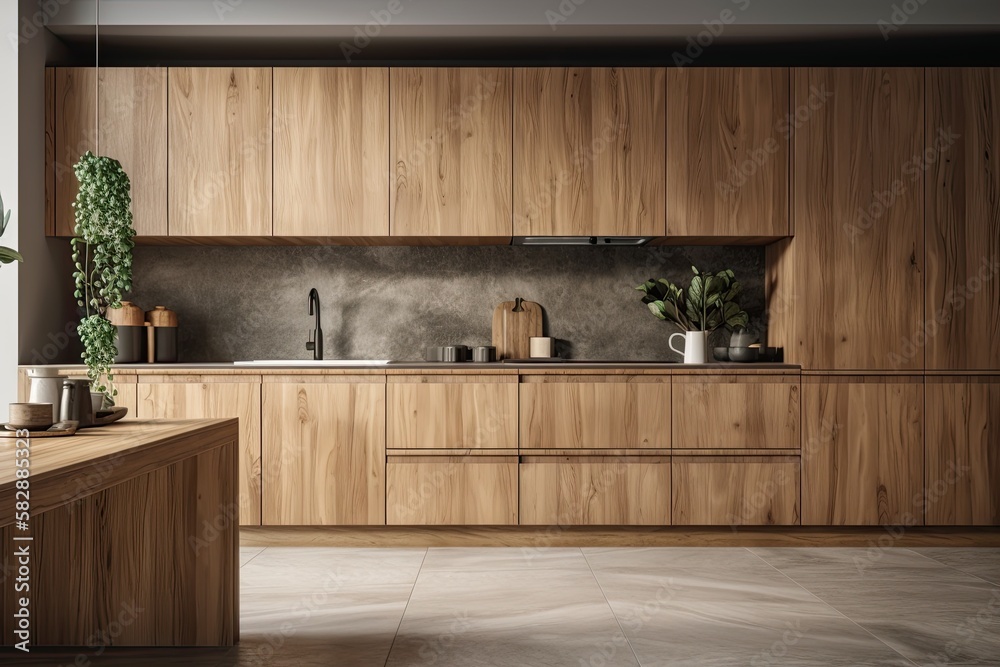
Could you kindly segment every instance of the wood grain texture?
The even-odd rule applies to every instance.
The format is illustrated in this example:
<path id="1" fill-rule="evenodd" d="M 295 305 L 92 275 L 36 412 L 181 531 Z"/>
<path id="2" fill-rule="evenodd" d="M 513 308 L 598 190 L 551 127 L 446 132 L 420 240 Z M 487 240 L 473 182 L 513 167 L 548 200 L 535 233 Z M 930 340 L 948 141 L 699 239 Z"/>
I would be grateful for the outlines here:
<path id="1" fill-rule="evenodd" d="M 729 67 L 668 68 L 666 76 L 667 157 L 666 166 L 666 235 L 698 237 L 782 236 L 790 234 L 788 207 L 789 167 L 789 146 L 792 124 L 789 120 L 789 68 Z"/>
<path id="2" fill-rule="evenodd" d="M 672 380 L 672 447 L 677 448 L 706 448 L 791 449 L 799 447 L 800 389 L 796 378 L 757 376 L 718 376 L 711 378 L 700 378 L 696 376 L 680 376 Z"/>
<path id="3" fill-rule="evenodd" d="M 382 67 L 276 67 L 274 71 L 274 236 L 389 236 L 389 177 L 389 69 Z"/>
<path id="4" fill-rule="evenodd" d="M 94 68 L 60 67 L 55 69 L 55 99 L 54 103 L 55 127 L 53 176 L 55 186 L 54 207 L 55 235 L 62 237 L 73 237 L 75 225 L 73 204 L 78 191 L 78 182 L 74 173 L 74 166 L 87 150 L 98 152 L 97 109 L 96 105 L 97 89 L 96 72 Z"/>
<path id="5" fill-rule="evenodd" d="M 236 526 L 237 425 L 234 421 L 109 426 L 62 439 L 77 444 L 59 458 L 69 469 L 32 479 L 32 500 L 38 491 L 61 502 L 43 509 L 34 503 L 29 532 L 17 531 L 9 524 L 0 529 L 5 573 L 14 567 L 15 535 L 32 535 L 31 590 L 32 644 L 50 646 L 231 646 L 239 640 L 238 530 Z M 14 577 L 8 577 L 2 588 L 4 618 L 11 618 L 15 608 Z M 11 645 L 16 641 L 9 623 L 4 626 L 2 644 Z M 43 452 L 37 443 L 33 459 Z M 72 461 L 85 462 L 84 468 L 77 468 Z"/>
<path id="6" fill-rule="evenodd" d="M 671 458 L 672 472 L 672 519 L 674 525 L 727 525 L 732 526 L 755 525 L 799 525 L 800 457 L 676 457 Z"/>
<path id="7" fill-rule="evenodd" d="M 928 68 L 926 73 L 927 99 L 926 140 L 926 237 L 927 243 L 926 318 L 931 324 L 927 332 L 926 359 L 928 369 L 949 370 L 1000 370 L 1000 183 L 1000 162 L 997 152 L 1000 141 L 1000 68 Z"/>
<path id="8" fill-rule="evenodd" d="M 241 525 L 261 525 L 261 378 L 240 378 L 247 381 L 216 382 L 197 377 L 161 378 L 144 378 L 137 386 L 138 394 L 137 416 L 142 419 L 171 419 L 238 418 L 240 427 L 239 450 L 239 500 Z"/>
<path id="9" fill-rule="evenodd" d="M 808 117 L 794 132 L 792 162 L 795 166 L 791 191 L 794 239 L 768 249 L 769 344 L 785 347 L 785 360 L 811 370 L 922 370 L 924 352 L 911 344 L 923 323 L 923 181 L 912 160 L 923 151 L 923 76 L 920 68 L 795 68 L 793 72 L 793 104 L 808 111 Z"/>
<path id="10" fill-rule="evenodd" d="M 668 457 L 525 456 L 519 466 L 519 521 L 521 525 L 670 525 L 670 465 Z"/>
<path id="11" fill-rule="evenodd" d="M 385 386 L 381 383 L 331 383 L 266 383 L 263 388 L 263 525 L 385 525 Z"/>
<path id="12" fill-rule="evenodd" d="M 514 69 L 514 236 L 537 235 L 633 235 L 662 236 L 665 230 L 664 179 L 665 147 L 664 68 L 570 68 L 550 67 Z"/>
<path id="13" fill-rule="evenodd" d="M 395 67 L 390 70 L 390 112 L 389 135 L 392 176 L 390 200 L 390 235 L 395 236 L 427 236 L 472 237 L 508 236 L 512 234 L 511 192 L 512 168 L 512 70 L 508 68 L 442 67 L 424 68 Z"/>
<path id="14" fill-rule="evenodd" d="M 505 301 L 496 306 L 493 313 L 492 326 L 492 345 L 497 348 L 497 360 L 512 359 L 526 359 L 530 357 L 530 338 L 543 336 L 543 310 L 539 304 L 521 300 L 520 310 L 516 310 L 518 301 Z"/>
<path id="15" fill-rule="evenodd" d="M 386 443 L 389 448 L 413 449 L 430 448 L 474 448 L 479 449 L 518 448 L 518 385 L 514 376 L 490 376 L 479 378 L 474 377 L 459 377 L 460 382 L 390 382 L 387 386 L 387 421 Z M 504 381 L 479 381 L 490 378 Z"/>
<path id="16" fill-rule="evenodd" d="M 635 377 L 612 382 L 548 382 L 521 383 L 520 388 L 520 445 L 522 449 L 667 448 L 671 447 L 670 390 L 669 380 L 653 377 Z"/>
<path id="17" fill-rule="evenodd" d="M 45 200 L 44 219 L 45 236 L 56 236 L 56 104 L 56 68 L 46 67 L 44 76 L 45 114 L 45 157 L 44 192 Z"/>
<path id="18" fill-rule="evenodd" d="M 386 458 L 386 525 L 516 525 L 518 520 L 518 460 L 516 456 L 480 456 L 458 457 L 423 456 L 395 456 Z"/>
<path id="19" fill-rule="evenodd" d="M 167 69 L 163 67 L 101 67 L 99 74 L 100 115 L 99 130 L 100 153 L 118 160 L 129 177 L 131 188 L 133 223 L 137 235 L 168 235 L 167 203 Z"/>
<path id="20" fill-rule="evenodd" d="M 885 536 L 885 527 L 831 528 L 766 526 L 743 526 L 736 530 L 729 526 L 711 527 L 672 526 L 619 527 L 563 526 L 556 530 L 549 526 L 391 526 L 387 527 L 267 527 L 241 529 L 240 540 L 242 546 L 307 546 L 424 548 L 431 547 L 787 547 L 869 547 Z M 898 547 L 1000 547 L 1000 532 L 990 528 L 933 528 L 914 527 L 894 534 L 894 545 Z"/>
<path id="21" fill-rule="evenodd" d="M 893 525 L 922 525 L 924 520 L 922 495 L 924 468 L 924 385 L 920 382 L 899 381 L 891 377 L 874 382 L 830 381 L 814 378 L 803 382 L 802 443 L 803 470 L 802 483 L 803 524 L 824 526 Z"/>
<path id="22" fill-rule="evenodd" d="M 985 377 L 928 378 L 926 386 L 926 525 L 969 526 L 975 525 L 992 526 L 1000 525 L 1000 379 Z"/>
<path id="23" fill-rule="evenodd" d="M 270 68 L 176 67 L 169 69 L 168 232 L 170 236 L 259 236 L 271 234 L 272 154 L 272 76 Z"/>

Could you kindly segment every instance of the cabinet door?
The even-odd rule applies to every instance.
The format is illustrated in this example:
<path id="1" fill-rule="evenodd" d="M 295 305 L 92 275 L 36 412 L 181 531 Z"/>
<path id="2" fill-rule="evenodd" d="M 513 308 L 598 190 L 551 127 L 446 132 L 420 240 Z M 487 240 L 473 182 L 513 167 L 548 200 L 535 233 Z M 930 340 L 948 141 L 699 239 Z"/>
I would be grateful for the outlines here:
<path id="1" fill-rule="evenodd" d="M 673 447 L 677 449 L 799 449 L 799 376 L 706 376 L 673 376 L 672 403 Z"/>
<path id="2" fill-rule="evenodd" d="M 274 236 L 388 236 L 389 167 L 388 128 L 389 102 L 387 68 L 357 67 L 280 67 L 274 69 Z"/>
<path id="3" fill-rule="evenodd" d="M 74 172 L 74 166 L 86 151 L 98 152 L 96 112 L 96 99 L 97 93 L 95 68 L 55 68 L 54 100 L 49 103 L 53 106 L 53 160 L 54 194 L 50 203 L 54 209 L 54 232 L 56 236 L 69 237 L 74 235 L 75 222 L 73 205 L 78 191 L 78 182 Z"/>
<path id="4" fill-rule="evenodd" d="M 781 237 L 790 234 L 788 210 L 789 153 L 792 123 L 789 118 L 789 70 L 785 68 L 728 67 L 722 68 L 685 68 L 667 69 L 667 155 L 666 168 L 667 212 L 666 235 L 686 237 Z"/>
<path id="5" fill-rule="evenodd" d="M 360 376 L 349 382 L 350 376 L 338 377 L 336 381 L 298 382 L 293 377 L 270 376 L 263 389 L 263 525 L 383 525 L 385 521 L 385 388 L 382 377 Z"/>
<path id="6" fill-rule="evenodd" d="M 663 236 L 665 227 L 664 198 L 664 68 L 574 68 L 515 68 L 514 72 L 514 235 L 632 235 Z"/>
<path id="7" fill-rule="evenodd" d="M 520 388 L 520 448 L 547 449 L 573 449 L 670 448 L 670 380 L 669 376 L 523 376 Z"/>
<path id="8" fill-rule="evenodd" d="M 1000 154 L 1000 68 L 931 68 L 927 69 L 926 180 L 927 273 L 926 286 L 926 360 L 928 370 L 1000 370 L 1000 194 Z"/>
<path id="9" fill-rule="evenodd" d="M 922 370 L 924 353 L 920 342 L 923 329 L 923 180 L 918 164 L 923 148 L 923 76 L 920 68 L 798 68 L 793 70 L 793 103 L 800 118 L 793 132 L 792 212 L 795 238 L 768 246 L 769 343 L 785 347 L 787 361 L 814 370 Z"/>
<path id="10" fill-rule="evenodd" d="M 1000 377 L 927 377 L 926 382 L 927 460 L 926 483 L 926 525 L 1000 525 Z"/>
<path id="11" fill-rule="evenodd" d="M 240 525 L 261 525 L 261 387 L 259 375 L 236 382 L 223 376 L 142 376 L 138 385 L 138 416 L 142 419 L 238 418 L 240 435 L 239 450 L 239 483 Z"/>
<path id="12" fill-rule="evenodd" d="M 924 388 L 920 377 L 891 376 L 843 377 L 803 376 L 803 483 L 803 525 L 923 525 L 923 424 Z"/>
<path id="13" fill-rule="evenodd" d="M 487 449 L 518 449 L 517 420 L 518 385 L 516 376 L 391 376 L 387 380 L 387 445 L 388 449 L 454 448 Z"/>
<path id="14" fill-rule="evenodd" d="M 386 463 L 386 525 L 517 525 L 517 456 L 410 456 L 389 456 Z"/>
<path id="15" fill-rule="evenodd" d="M 118 160 L 130 179 L 133 221 L 137 236 L 166 236 L 168 232 L 167 207 L 167 69 L 163 67 L 121 68 L 100 67 L 100 108 L 99 148 L 101 153 Z"/>
<path id="16" fill-rule="evenodd" d="M 511 195 L 511 74 L 510 68 L 435 68 L 391 68 L 390 73 L 391 103 L 390 120 L 390 150 L 392 169 L 390 227 L 392 236 L 510 237 L 512 233 Z"/>
<path id="17" fill-rule="evenodd" d="M 547 456 L 524 456 L 519 467 L 519 485 L 520 525 L 670 525 L 670 465 L 667 457 Z"/>
<path id="18" fill-rule="evenodd" d="M 797 525 L 799 521 L 799 457 L 780 457 L 762 456 L 744 457 L 692 456 L 672 458 L 672 517 L 674 525 Z"/>
<path id="19" fill-rule="evenodd" d="M 271 68 L 196 67 L 169 69 L 168 228 L 170 236 L 265 236 L 272 234 L 271 215 L 272 170 L 271 137 Z"/>

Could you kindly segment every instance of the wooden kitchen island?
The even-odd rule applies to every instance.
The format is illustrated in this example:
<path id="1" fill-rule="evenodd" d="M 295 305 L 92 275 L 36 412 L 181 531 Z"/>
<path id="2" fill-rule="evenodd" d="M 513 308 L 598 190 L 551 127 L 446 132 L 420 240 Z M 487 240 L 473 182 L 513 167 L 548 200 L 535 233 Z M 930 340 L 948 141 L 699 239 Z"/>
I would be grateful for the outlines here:
<path id="1" fill-rule="evenodd" d="M 128 420 L 59 438 L 30 439 L 30 516 L 27 530 L 22 529 L 16 476 L 17 440 L 0 439 L 0 539 L 3 551 L 0 629 L 6 646 L 19 644 L 17 611 L 26 605 L 30 616 L 30 646 L 231 646 L 239 638 L 238 567 L 238 419 L 200 419 L 196 420 Z M 21 570 L 23 549 L 29 552 L 27 571 Z"/>

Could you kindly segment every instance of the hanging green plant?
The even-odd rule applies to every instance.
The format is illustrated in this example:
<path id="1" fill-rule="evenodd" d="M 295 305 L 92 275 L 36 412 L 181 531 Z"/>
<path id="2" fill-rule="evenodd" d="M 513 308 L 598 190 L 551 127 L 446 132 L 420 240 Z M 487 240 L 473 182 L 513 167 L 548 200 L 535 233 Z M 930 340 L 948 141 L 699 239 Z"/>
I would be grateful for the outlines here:
<path id="1" fill-rule="evenodd" d="M 12 248 L 0 246 L 0 265 L 7 264 L 17 261 L 19 262 L 23 261 L 22 255 Z M 0 237 L 2 237 L 6 230 L 10 219 L 11 211 L 4 209 L 2 197 L 0 197 Z"/>
<path id="2" fill-rule="evenodd" d="M 78 304 L 85 309 L 86 316 L 81 320 L 78 330 L 84 348 L 82 359 L 87 366 L 93 392 L 102 392 L 111 403 L 116 395 L 112 366 L 117 353 L 114 328 L 105 316 L 108 309 L 120 307 L 122 298 L 132 287 L 132 253 L 134 246 L 129 178 L 117 160 L 103 156 L 96 156 L 88 150 L 74 167 L 80 190 L 73 205 L 75 211 L 75 237 L 71 241 L 73 251 L 75 294 Z"/>

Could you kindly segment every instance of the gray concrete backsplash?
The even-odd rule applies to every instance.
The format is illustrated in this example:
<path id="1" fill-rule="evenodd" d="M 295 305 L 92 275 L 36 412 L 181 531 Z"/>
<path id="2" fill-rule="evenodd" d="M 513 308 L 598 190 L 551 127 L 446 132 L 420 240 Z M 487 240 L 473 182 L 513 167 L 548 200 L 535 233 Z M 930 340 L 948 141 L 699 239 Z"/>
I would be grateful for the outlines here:
<path id="1" fill-rule="evenodd" d="M 678 329 L 652 316 L 633 287 L 647 279 L 663 277 L 688 285 L 692 264 L 704 272 L 732 268 L 745 288 L 741 302 L 762 342 L 766 339 L 763 248 L 749 247 L 421 247 L 136 247 L 132 300 L 147 310 L 162 304 L 178 312 L 180 323 L 180 357 L 183 362 L 312 358 L 304 346 L 313 324 L 307 308 L 308 289 L 316 287 L 321 295 L 325 358 L 421 360 L 428 345 L 490 345 L 493 309 L 501 302 L 519 297 L 538 302 L 545 311 L 545 335 L 557 338 L 559 356 L 593 360 L 674 360 L 679 357 L 668 348 L 668 335 Z M 712 340 L 725 345 L 729 333 L 720 329 Z"/>

